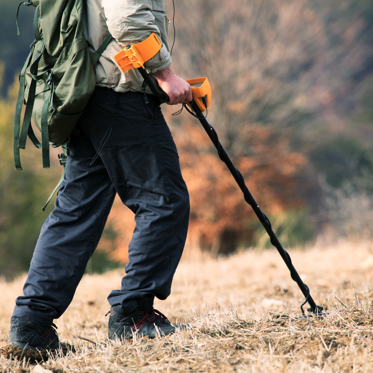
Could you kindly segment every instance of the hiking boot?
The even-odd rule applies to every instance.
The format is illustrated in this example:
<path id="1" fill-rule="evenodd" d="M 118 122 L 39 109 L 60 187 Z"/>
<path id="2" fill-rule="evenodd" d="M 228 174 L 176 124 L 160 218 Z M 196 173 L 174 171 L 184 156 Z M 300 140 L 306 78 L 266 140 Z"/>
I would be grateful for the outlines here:
<path id="1" fill-rule="evenodd" d="M 169 321 L 162 313 L 152 308 L 147 311 L 143 311 L 135 310 L 131 315 L 125 315 L 121 313 L 118 313 L 111 309 L 109 323 L 109 339 L 114 339 L 118 338 L 121 340 L 132 338 L 134 334 L 142 336 L 147 336 L 151 338 L 168 335 L 174 333 L 179 330 L 186 329 L 187 325 L 184 324 L 180 325 L 172 325 Z"/>
<path id="2" fill-rule="evenodd" d="M 60 343 L 56 328 L 57 328 L 53 323 L 50 327 L 44 326 L 34 323 L 22 318 L 13 316 L 11 319 L 11 325 L 9 337 L 9 345 L 17 346 L 24 350 L 43 351 L 56 352 L 60 351 L 64 353 L 68 351 L 74 351 L 74 347 L 65 343 Z"/>

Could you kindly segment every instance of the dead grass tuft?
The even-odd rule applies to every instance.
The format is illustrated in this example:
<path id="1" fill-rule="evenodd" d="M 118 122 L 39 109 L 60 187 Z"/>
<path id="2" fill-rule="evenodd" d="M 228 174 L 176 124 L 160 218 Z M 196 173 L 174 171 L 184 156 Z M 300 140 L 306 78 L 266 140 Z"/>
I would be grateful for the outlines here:
<path id="1" fill-rule="evenodd" d="M 43 362 L 48 360 L 48 353 L 45 351 L 40 351 L 24 350 L 17 346 L 7 345 L 1 349 L 0 350 L 0 354 L 5 357 L 12 360 L 16 360 L 23 361 L 23 360 L 28 363 L 33 364 L 37 362 Z"/>

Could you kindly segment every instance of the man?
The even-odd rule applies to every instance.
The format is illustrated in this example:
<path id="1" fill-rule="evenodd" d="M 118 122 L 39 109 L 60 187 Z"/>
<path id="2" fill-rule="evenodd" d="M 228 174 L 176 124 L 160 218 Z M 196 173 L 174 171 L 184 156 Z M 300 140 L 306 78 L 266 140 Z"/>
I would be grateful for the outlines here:
<path id="1" fill-rule="evenodd" d="M 166 299 L 170 293 L 172 279 L 184 248 L 189 218 L 189 201 L 187 189 L 181 175 L 176 147 L 161 112 L 158 99 L 143 88 L 141 75 L 134 69 L 123 74 L 114 63 L 114 56 L 127 45 L 143 41 L 154 31 L 162 41 L 162 49 L 144 65 L 156 76 L 161 87 L 169 96 L 171 105 L 192 101 L 190 85 L 170 70 L 171 59 L 167 39 L 167 20 L 163 0 L 88 0 L 85 12 L 85 34 L 90 45 L 96 50 L 110 32 L 113 39 L 102 55 L 96 67 L 97 87 L 78 123 L 79 136 L 71 136 L 65 177 L 57 196 L 54 209 L 44 224 L 36 246 L 22 296 L 18 297 L 11 321 L 10 344 L 28 349 L 56 349 L 61 346 L 52 321 L 61 316 L 71 302 L 89 259 L 97 246 L 117 192 L 123 203 L 135 213 L 136 227 L 129 248 L 129 260 L 120 290 L 113 290 L 107 298 L 111 306 L 109 325 L 109 338 L 131 338 L 134 332 L 152 337 L 173 333 L 176 329 L 161 313 L 153 309 L 154 298 Z"/>

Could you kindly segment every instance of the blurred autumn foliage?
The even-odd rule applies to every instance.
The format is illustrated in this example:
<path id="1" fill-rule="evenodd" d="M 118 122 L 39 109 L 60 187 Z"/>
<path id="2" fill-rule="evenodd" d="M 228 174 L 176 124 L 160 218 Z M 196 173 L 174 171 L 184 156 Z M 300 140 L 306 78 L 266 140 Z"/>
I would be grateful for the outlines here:
<path id="1" fill-rule="evenodd" d="M 189 239 L 193 241 L 193 245 L 218 253 L 229 253 L 235 250 L 240 245 L 246 245 L 253 239 L 253 231 L 249 229 L 248 224 L 249 220 L 254 218 L 251 207 L 245 203 L 242 193 L 239 189 L 233 177 L 211 148 L 210 140 L 201 128 L 186 122 L 183 126 L 183 132 L 177 134 L 175 139 L 179 147 L 180 159 L 191 197 L 192 206 Z M 288 139 L 275 136 L 269 127 L 252 126 L 249 132 L 244 130 L 240 133 L 241 141 L 250 145 L 253 151 L 264 155 L 260 157 L 243 156 L 236 159 L 236 167 L 241 171 L 249 189 L 258 201 L 262 201 L 262 208 L 273 213 L 281 213 L 289 209 L 300 207 L 305 202 L 296 194 L 297 186 L 294 176 L 307 161 L 302 154 L 290 150 Z M 276 158 L 276 162 L 271 161 Z"/>
<path id="2" fill-rule="evenodd" d="M 337 236 L 358 236 L 362 226 L 367 238 L 371 229 L 365 224 L 349 224 L 351 219 L 355 222 L 369 221 L 373 210 L 373 184 L 373 152 L 371 144 L 373 139 L 373 4 L 371 0 L 261 0 L 232 0 L 228 2 L 189 0 L 177 3 L 174 23 L 172 2 L 165 2 L 170 20 L 169 39 L 173 43 L 173 26 L 176 26 L 176 41 L 173 51 L 173 71 L 186 79 L 207 75 L 212 87 L 212 103 L 207 114 L 208 121 L 214 126 L 225 149 L 243 175 L 248 187 L 262 209 L 270 218 L 284 245 L 297 245 L 331 231 Z M 163 109 L 177 144 L 183 173 L 191 198 L 191 217 L 186 253 L 194 246 L 217 254 L 228 254 L 241 247 L 266 246 L 263 230 L 226 167 L 220 160 L 208 137 L 197 120 L 184 111 L 181 115 L 171 116 L 178 109 L 165 105 Z M 98 250 L 123 263 L 127 262 L 127 249 L 134 227 L 134 216 L 117 199 L 111 213 Z M 49 179 L 45 183 L 45 197 L 53 186 Z M 6 99 L 8 107 L 12 107 L 11 98 Z M 30 248 L 36 238 L 28 239 Z M 350 198 L 360 207 L 346 201 Z M 11 114 L 6 120 L 11 127 Z"/>

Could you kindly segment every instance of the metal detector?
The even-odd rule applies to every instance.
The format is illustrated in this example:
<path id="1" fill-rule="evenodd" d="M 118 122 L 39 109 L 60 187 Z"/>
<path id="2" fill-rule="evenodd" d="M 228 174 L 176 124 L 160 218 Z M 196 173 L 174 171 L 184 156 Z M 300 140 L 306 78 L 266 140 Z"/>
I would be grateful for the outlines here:
<path id="1" fill-rule="evenodd" d="M 245 183 L 241 172 L 236 168 L 218 139 L 218 135 L 212 126 L 208 122 L 203 113 L 208 107 L 211 101 L 211 90 L 207 78 L 198 78 L 187 81 L 191 85 L 193 96 L 193 101 L 184 106 L 189 113 L 198 119 L 216 148 L 220 158 L 226 165 L 233 176 L 244 195 L 244 199 L 252 208 L 268 234 L 272 245 L 276 248 L 284 261 L 290 272 L 291 278 L 297 283 L 305 298 L 305 300 L 300 307 L 303 316 L 318 316 L 323 315 L 323 306 L 317 306 L 310 293 L 309 287 L 302 281 L 292 262 L 290 255 L 282 246 L 272 229 L 271 223 L 266 215 L 262 212 Z M 160 50 L 161 43 L 154 33 L 147 39 L 141 43 L 124 48 L 119 54 L 115 56 L 115 60 L 122 71 L 127 71 L 132 68 L 137 68 L 143 78 L 145 83 L 162 104 L 169 101 L 169 97 L 159 86 L 157 80 L 152 74 L 147 72 L 144 66 L 144 62 L 151 58 Z M 303 308 L 307 301 L 310 307 L 306 310 L 311 313 L 306 315 Z M 142 56 L 142 49 L 146 49 L 146 56 Z"/>

